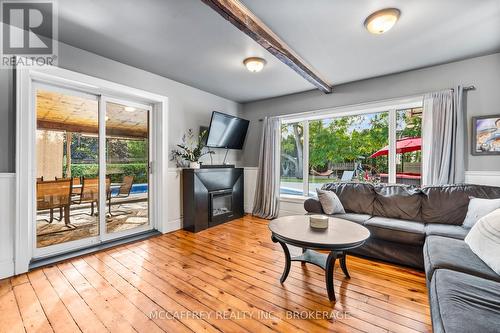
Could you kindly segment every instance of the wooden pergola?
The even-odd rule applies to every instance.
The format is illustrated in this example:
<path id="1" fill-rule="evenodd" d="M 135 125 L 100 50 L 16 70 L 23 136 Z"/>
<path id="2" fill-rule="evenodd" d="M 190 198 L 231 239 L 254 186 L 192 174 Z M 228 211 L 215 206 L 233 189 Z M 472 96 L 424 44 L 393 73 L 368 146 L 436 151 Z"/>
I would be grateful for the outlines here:
<path id="1" fill-rule="evenodd" d="M 95 136 L 99 134 L 98 113 L 99 108 L 96 100 L 87 99 L 82 97 L 69 95 L 50 91 L 38 90 L 36 102 L 37 118 L 37 129 L 42 130 L 64 132 L 66 136 L 66 142 L 71 142 L 73 133 L 85 134 Z M 132 111 L 127 111 L 125 105 L 108 102 L 106 106 L 106 137 L 140 140 L 148 138 L 148 111 L 136 108 Z M 71 165 L 71 144 L 66 144 L 66 159 L 67 166 Z M 67 168 L 69 178 L 71 175 L 71 168 Z"/>

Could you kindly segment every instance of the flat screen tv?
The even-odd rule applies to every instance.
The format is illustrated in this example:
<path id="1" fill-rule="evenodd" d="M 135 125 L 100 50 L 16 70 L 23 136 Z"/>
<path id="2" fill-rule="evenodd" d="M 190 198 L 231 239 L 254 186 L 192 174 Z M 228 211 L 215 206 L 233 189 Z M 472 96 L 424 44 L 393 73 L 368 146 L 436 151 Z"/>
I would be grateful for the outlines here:
<path id="1" fill-rule="evenodd" d="M 214 111 L 212 115 L 211 121 L 208 133 L 206 146 L 212 148 L 236 149 L 241 150 L 243 146 L 249 125 L 249 121 L 241 118 Z"/>

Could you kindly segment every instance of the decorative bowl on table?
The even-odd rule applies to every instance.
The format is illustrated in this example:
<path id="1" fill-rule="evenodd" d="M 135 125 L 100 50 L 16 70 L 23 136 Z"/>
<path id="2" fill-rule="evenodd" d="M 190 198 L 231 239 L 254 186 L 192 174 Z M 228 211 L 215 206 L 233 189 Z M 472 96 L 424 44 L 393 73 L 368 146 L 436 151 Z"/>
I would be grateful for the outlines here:
<path id="1" fill-rule="evenodd" d="M 310 223 L 310 227 L 316 229 L 327 229 L 328 227 L 329 221 L 329 217 L 324 215 L 310 215 L 309 219 Z"/>

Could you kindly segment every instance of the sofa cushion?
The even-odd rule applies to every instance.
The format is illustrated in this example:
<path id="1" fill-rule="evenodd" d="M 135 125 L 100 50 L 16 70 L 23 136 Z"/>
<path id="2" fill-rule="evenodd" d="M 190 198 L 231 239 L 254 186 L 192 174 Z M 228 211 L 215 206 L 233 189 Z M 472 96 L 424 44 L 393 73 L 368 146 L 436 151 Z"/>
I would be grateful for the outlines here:
<path id="1" fill-rule="evenodd" d="M 433 328 L 434 333 L 471 332 L 491 333 L 499 331 L 500 315 L 500 283 L 484 279 L 474 276 L 448 270 L 438 270 L 434 275 L 430 284 L 430 294 L 431 312 Z"/>
<path id="2" fill-rule="evenodd" d="M 479 258 L 472 251 L 464 241 L 446 237 L 434 236 L 428 236 L 425 242 L 424 249 L 424 262 L 426 275 L 429 281 L 437 269 L 447 269 L 465 273 L 483 278 L 494 280 L 500 282 L 500 277 Z"/>
<path id="3" fill-rule="evenodd" d="M 462 224 L 466 215 L 469 202 L 469 197 L 462 186 L 436 186 L 432 187 L 426 187 L 421 190 L 424 195 L 422 199 L 422 220 L 427 223 L 436 223 L 460 225 Z"/>
<path id="4" fill-rule="evenodd" d="M 474 198 L 470 198 L 468 209 L 466 216 L 462 225 L 465 228 L 471 229 L 481 218 L 487 215 L 495 210 L 500 208 L 500 199 L 492 199 Z"/>
<path id="5" fill-rule="evenodd" d="M 461 226 L 445 224 L 431 223 L 425 225 L 425 231 L 427 237 L 433 235 L 453 238 L 457 239 L 464 240 L 469 230 Z"/>
<path id="6" fill-rule="evenodd" d="M 326 190 L 316 189 L 318 198 L 321 204 L 323 211 L 327 214 L 339 214 L 346 213 L 343 206 L 335 192 Z"/>
<path id="7" fill-rule="evenodd" d="M 425 225 L 422 223 L 414 221 L 395 219 L 380 217 L 372 217 L 363 224 L 371 231 L 371 237 L 394 242 L 417 245 L 423 245 L 425 238 Z"/>
<path id="8" fill-rule="evenodd" d="M 309 198 L 304 201 L 304 208 L 308 213 L 319 214 L 324 214 L 321 204 L 318 199 L 319 198 Z"/>
<path id="9" fill-rule="evenodd" d="M 384 184 L 375 186 L 374 190 L 376 194 L 375 198 L 373 215 L 377 216 L 410 220 L 421 220 L 421 199 L 420 190 L 414 186 L 404 185 L 388 185 Z"/>
<path id="10" fill-rule="evenodd" d="M 423 271 L 424 267 L 424 263 L 422 245 L 403 244 L 399 242 L 398 243 L 370 237 L 366 241 L 361 247 L 349 250 L 349 253 L 357 254 L 357 255 L 381 260 L 401 265 L 413 267 Z"/>
<path id="11" fill-rule="evenodd" d="M 500 198 L 500 187 L 477 185 L 441 185 L 439 186 L 431 186 L 425 187 L 420 191 L 423 195 L 422 200 L 422 221 L 429 223 L 436 223 L 460 225 L 463 223 L 467 213 L 469 202 L 469 197 L 483 198 L 490 199 Z"/>
<path id="12" fill-rule="evenodd" d="M 373 185 L 365 183 L 330 183 L 323 185 L 322 190 L 329 190 L 335 192 L 339 198 L 346 212 L 350 213 L 373 214 L 373 206 L 375 198 L 375 193 Z"/>
<path id="13" fill-rule="evenodd" d="M 465 242 L 476 255 L 495 272 L 500 275 L 500 209 L 498 209 L 483 217 L 474 225 L 465 239 Z"/>
<path id="14" fill-rule="evenodd" d="M 365 214 L 346 213 L 344 214 L 336 214 L 332 216 L 340 218 L 350 221 L 355 222 L 359 224 L 363 224 L 373 216 Z"/>

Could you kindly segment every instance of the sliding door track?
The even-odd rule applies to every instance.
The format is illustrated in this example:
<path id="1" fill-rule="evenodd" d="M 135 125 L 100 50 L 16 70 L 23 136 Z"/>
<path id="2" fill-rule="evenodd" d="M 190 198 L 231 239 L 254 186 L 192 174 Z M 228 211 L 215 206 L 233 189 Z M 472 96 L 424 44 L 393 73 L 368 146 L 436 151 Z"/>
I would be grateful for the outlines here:
<path id="1" fill-rule="evenodd" d="M 65 260 L 89 254 L 95 252 L 107 249 L 121 245 L 146 239 L 155 236 L 161 235 L 161 233 L 155 230 L 147 231 L 133 235 L 115 239 L 103 242 L 99 244 L 83 248 L 65 253 L 43 258 L 33 260 L 30 262 L 29 269 L 30 270 L 40 267 L 49 265 Z"/>

